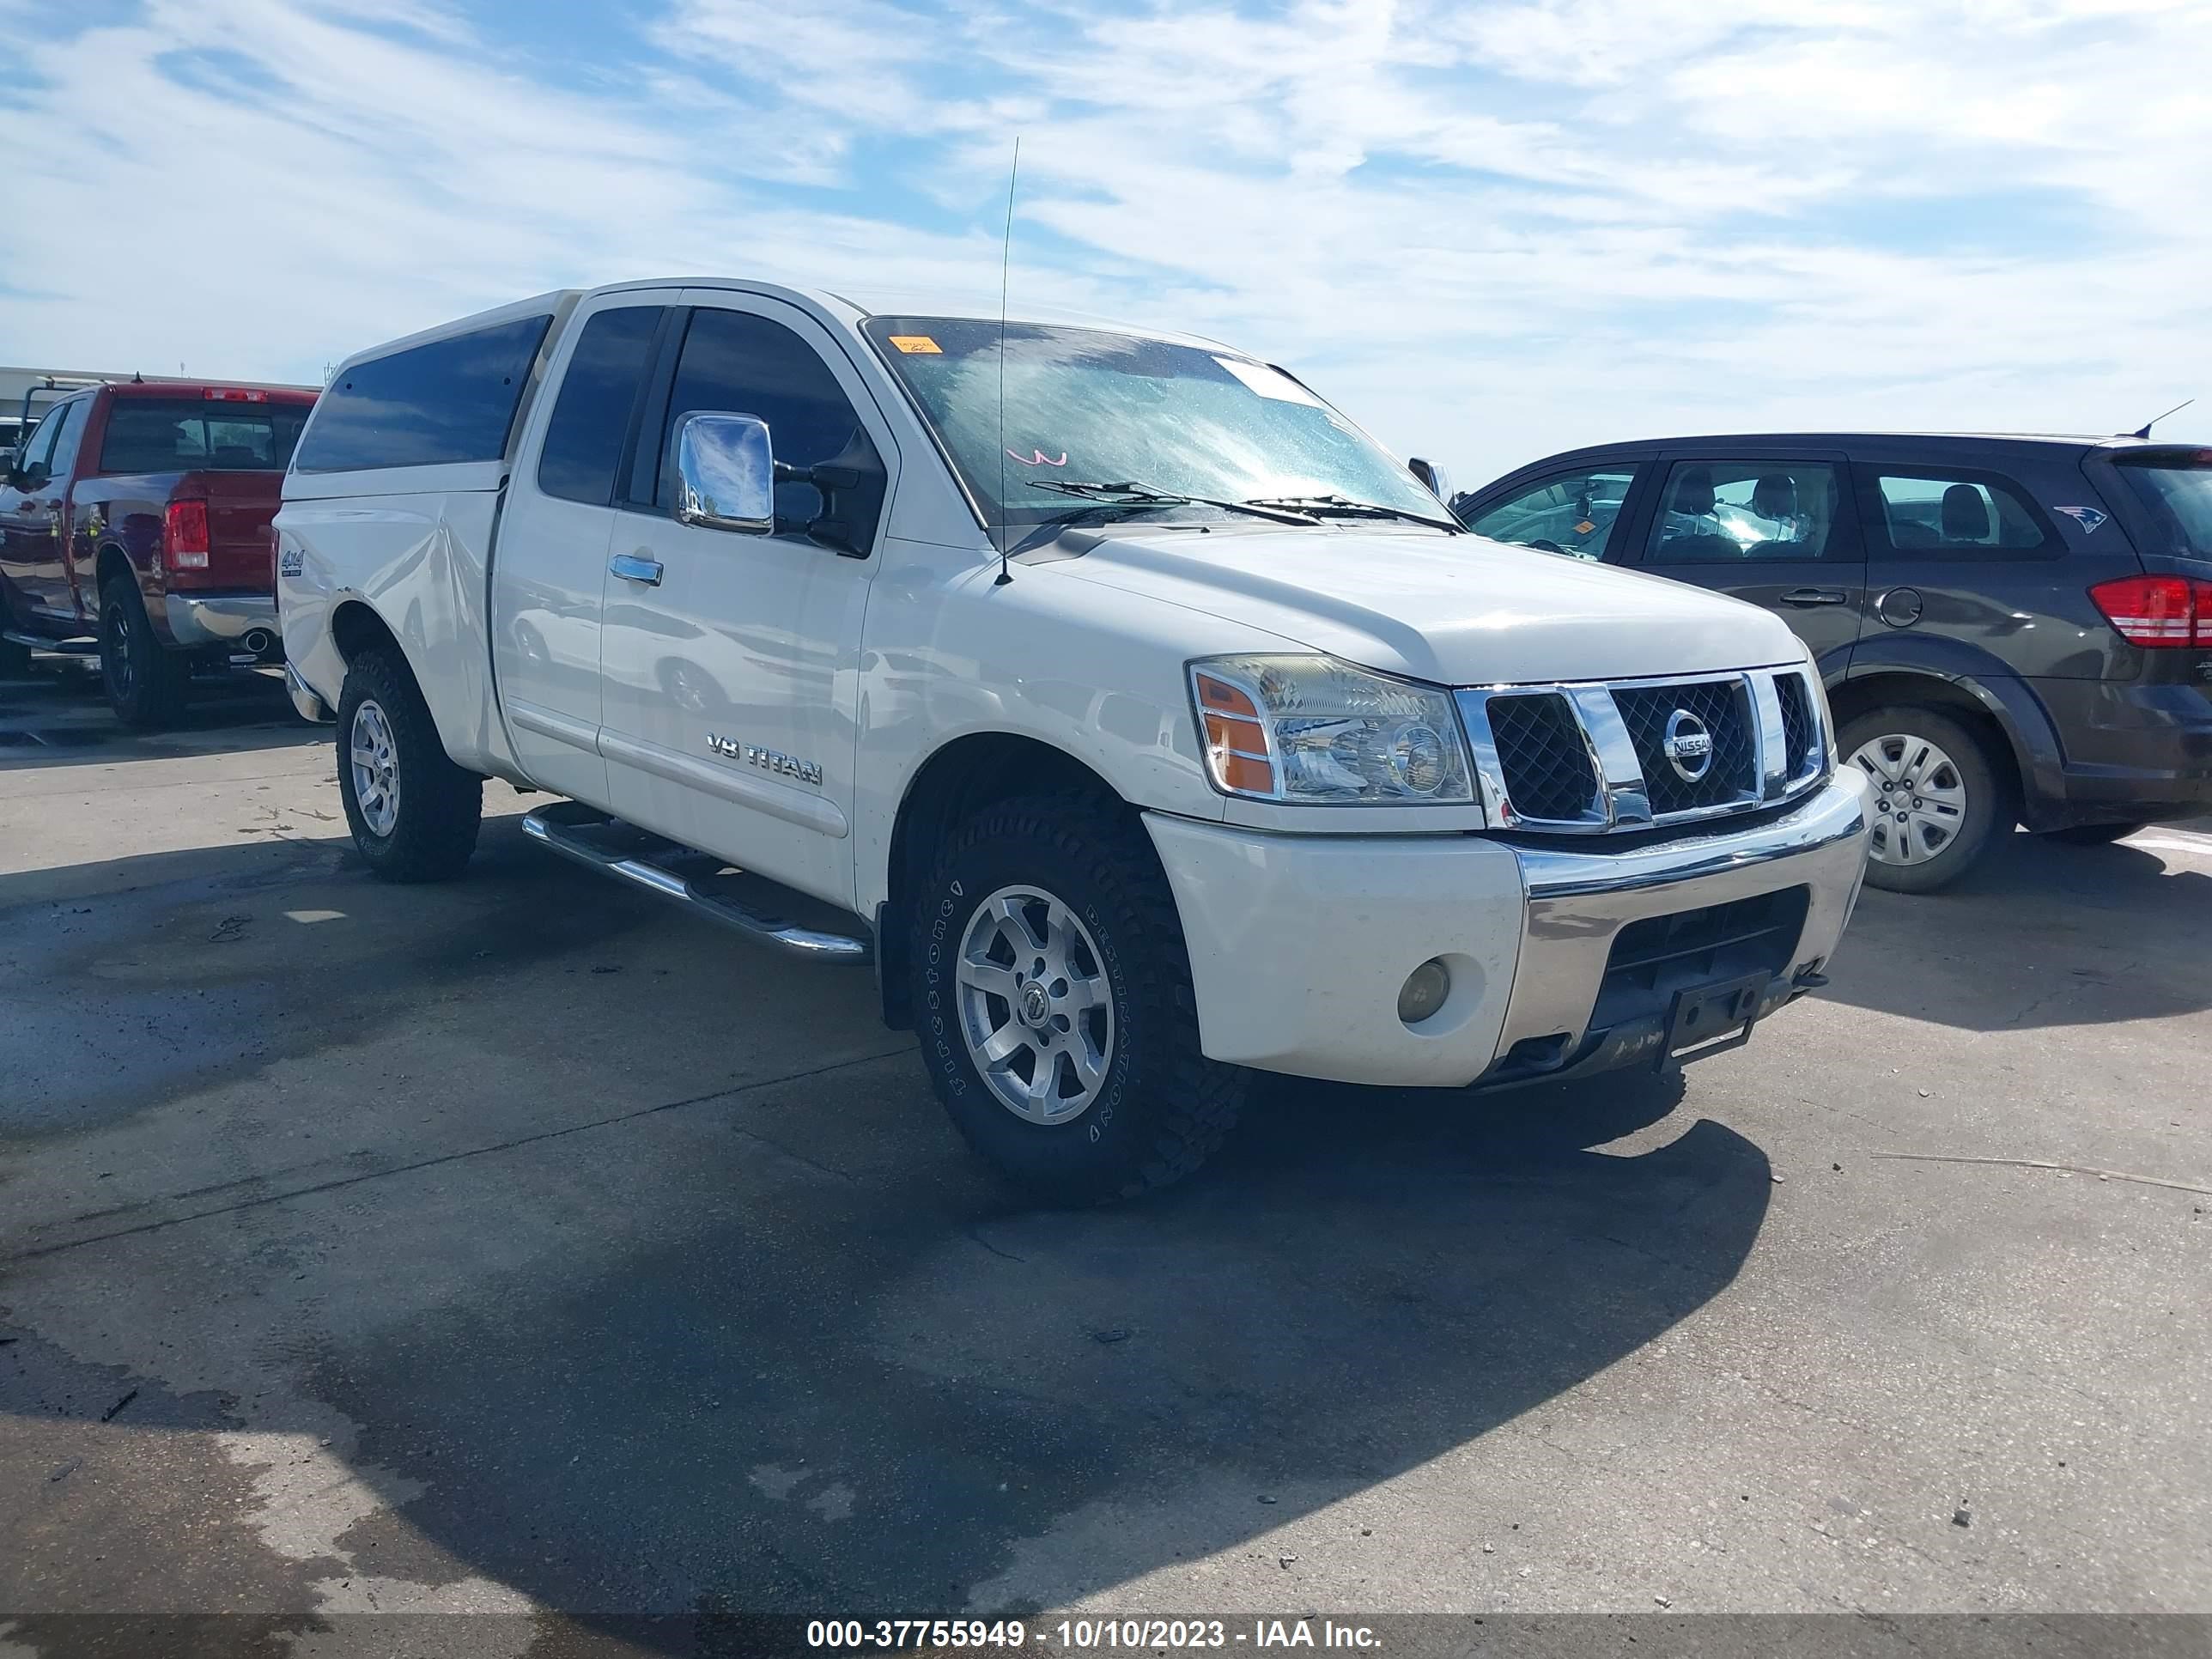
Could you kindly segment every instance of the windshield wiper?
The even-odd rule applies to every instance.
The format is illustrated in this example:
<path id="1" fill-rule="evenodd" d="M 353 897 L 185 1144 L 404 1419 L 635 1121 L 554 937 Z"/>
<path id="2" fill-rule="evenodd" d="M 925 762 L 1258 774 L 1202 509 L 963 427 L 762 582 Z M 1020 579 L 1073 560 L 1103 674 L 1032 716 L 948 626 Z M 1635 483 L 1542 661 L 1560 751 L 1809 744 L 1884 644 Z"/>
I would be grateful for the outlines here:
<path id="1" fill-rule="evenodd" d="M 1026 480 L 1034 487 L 1095 501 L 1103 505 L 1204 505 L 1288 524 L 1312 526 L 1319 521 L 1314 516 L 1289 505 L 1265 501 L 1234 501 L 1164 491 L 1136 482 L 1107 483 L 1038 479 Z"/>
<path id="2" fill-rule="evenodd" d="M 1420 524 L 1456 533 L 1465 533 L 1464 526 L 1455 519 L 1429 515 L 1382 504 L 1357 501 L 1338 495 L 1313 495 L 1252 499 L 1243 505 L 1297 511 L 1323 516 L 1391 518 Z"/>
<path id="3" fill-rule="evenodd" d="M 1009 551 L 1009 556 L 1016 556 L 1054 538 L 1060 532 L 1088 520 L 1108 516 L 1118 519 L 1166 505 L 1180 504 L 1173 500 L 1164 502 L 1148 499 L 1116 500 L 1109 498 L 1086 501 L 1084 505 L 1037 521 Z"/>

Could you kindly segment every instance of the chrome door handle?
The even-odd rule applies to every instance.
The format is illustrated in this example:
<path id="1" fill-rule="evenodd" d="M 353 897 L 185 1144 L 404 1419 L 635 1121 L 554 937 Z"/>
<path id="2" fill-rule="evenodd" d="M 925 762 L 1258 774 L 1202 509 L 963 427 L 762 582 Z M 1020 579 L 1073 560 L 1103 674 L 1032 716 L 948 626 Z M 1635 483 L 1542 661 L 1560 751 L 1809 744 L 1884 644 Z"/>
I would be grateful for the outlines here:
<path id="1" fill-rule="evenodd" d="M 610 560 L 609 569 L 617 578 L 657 587 L 661 583 L 664 567 L 659 562 L 635 555 L 616 555 Z"/>
<path id="2" fill-rule="evenodd" d="M 1798 588 L 1781 595 L 1781 603 L 1799 606 L 1839 605 L 1848 602 L 1848 596 L 1841 590 L 1810 588 Z"/>

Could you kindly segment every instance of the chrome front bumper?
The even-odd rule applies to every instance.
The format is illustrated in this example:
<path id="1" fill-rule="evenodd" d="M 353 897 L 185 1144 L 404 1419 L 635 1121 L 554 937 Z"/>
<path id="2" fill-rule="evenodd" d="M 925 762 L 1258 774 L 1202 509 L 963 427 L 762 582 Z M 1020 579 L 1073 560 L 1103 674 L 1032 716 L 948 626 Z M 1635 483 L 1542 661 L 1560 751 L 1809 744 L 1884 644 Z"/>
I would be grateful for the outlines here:
<path id="1" fill-rule="evenodd" d="M 199 595 L 172 592 L 165 596 L 165 611 L 171 637 L 181 647 L 195 649 L 215 647 L 253 650 L 262 655 L 281 643 L 282 633 L 275 594 Z M 249 637 L 259 632 L 267 635 L 266 645 L 248 646 Z"/>
<path id="2" fill-rule="evenodd" d="M 1803 993 L 1835 950 L 1860 894 L 1871 826 L 1866 779 L 1854 769 L 1838 773 L 1807 803 L 1769 823 L 1620 851 L 1516 848 L 1528 901 L 1522 944 L 1495 1065 L 1482 1082 L 1509 1082 L 1595 1072 L 1656 1057 L 1667 1038 L 1665 1018 L 1649 1015 L 1594 1031 L 1591 1027 L 1619 933 L 1634 921 L 1713 908 L 1800 886 L 1806 890 L 1806 912 L 1796 945 L 1759 1006 L 1759 1018 Z M 1559 1038 L 1552 1063 L 1516 1064 L 1516 1046 Z"/>
<path id="3" fill-rule="evenodd" d="M 1860 889 L 1869 823 L 1864 777 L 1854 772 L 1818 786 L 1805 799 L 1757 823 L 1607 850 L 1600 838 L 1556 839 L 1541 847 L 1489 834 L 1275 834 L 1148 812 L 1145 820 L 1176 896 L 1188 950 L 1204 1052 L 1211 1058 L 1267 1071 L 1370 1085 L 1455 1088 L 1626 1065 L 1665 1044 L 1665 1022 L 1614 1016 L 1647 1012 L 1632 999 L 1603 998 L 1617 936 L 1633 922 L 1803 889 L 1802 921 L 1789 938 L 1773 937 L 1765 1012 L 1798 993 L 1801 974 L 1831 956 Z M 1430 957 L 1447 964 L 1452 988 L 1443 1010 L 1415 1026 L 1400 1019 L 1396 998 L 1409 973 Z M 1549 1038 L 1540 1063 L 1529 1055 Z"/>

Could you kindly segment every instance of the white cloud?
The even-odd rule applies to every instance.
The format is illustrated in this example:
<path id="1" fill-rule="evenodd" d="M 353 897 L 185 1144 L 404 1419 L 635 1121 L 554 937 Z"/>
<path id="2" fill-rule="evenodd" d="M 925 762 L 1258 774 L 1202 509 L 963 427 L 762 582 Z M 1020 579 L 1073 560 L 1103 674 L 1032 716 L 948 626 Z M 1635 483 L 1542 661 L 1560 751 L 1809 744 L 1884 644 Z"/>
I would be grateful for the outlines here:
<path id="1" fill-rule="evenodd" d="M 1444 457 L 1468 483 L 1549 449 L 1640 433 L 1789 425 L 2112 427 L 2201 389 L 2212 356 L 2200 295 L 2212 243 L 2200 158 L 2212 144 L 2212 42 L 2182 4 L 2134 0 L 1850 0 L 1814 9 L 1796 0 L 1295 0 L 1262 15 L 1212 3 L 1103 13 L 1087 0 L 957 0 L 944 12 L 896 0 L 643 0 L 570 39 L 527 34 L 522 12 L 345 0 L 150 1 L 122 25 L 27 34 L 4 107 L 19 175 L 56 180 L 70 210 L 14 224 L 0 268 L 0 357 L 308 376 L 359 344 L 544 287 L 702 270 L 898 289 L 994 287 L 1007 153 L 1024 137 L 1016 297 L 1214 333 L 1299 367 L 1392 443 Z"/>

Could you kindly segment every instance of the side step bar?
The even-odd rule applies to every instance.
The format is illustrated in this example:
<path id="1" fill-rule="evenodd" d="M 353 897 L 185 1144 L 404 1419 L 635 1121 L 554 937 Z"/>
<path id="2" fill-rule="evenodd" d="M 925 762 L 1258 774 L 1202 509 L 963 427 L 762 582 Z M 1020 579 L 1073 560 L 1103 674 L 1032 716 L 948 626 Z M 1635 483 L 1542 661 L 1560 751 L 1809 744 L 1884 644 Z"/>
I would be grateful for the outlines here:
<path id="1" fill-rule="evenodd" d="M 0 631 L 0 639 L 42 653 L 97 658 L 100 644 L 96 637 L 87 636 L 67 639 L 56 639 L 15 631 Z"/>
<path id="2" fill-rule="evenodd" d="M 690 908 L 772 947 L 811 960 L 866 965 L 873 960 L 873 945 L 867 937 L 789 921 L 774 907 L 781 903 L 830 915 L 832 909 L 757 877 L 731 870 L 722 860 L 642 831 L 581 802 L 560 800 L 533 811 L 522 818 L 523 833 L 559 854 Z"/>

